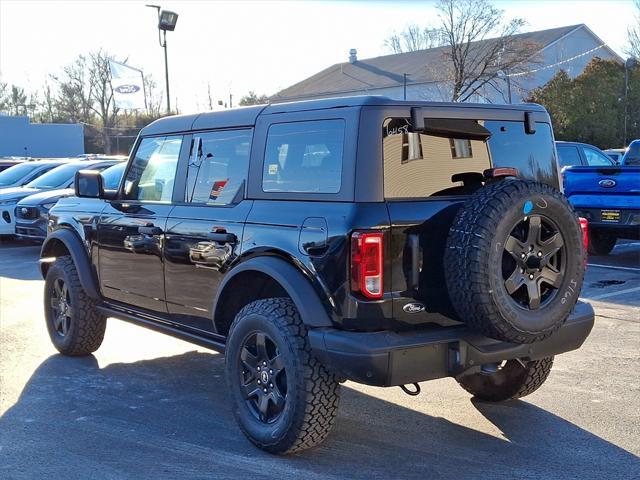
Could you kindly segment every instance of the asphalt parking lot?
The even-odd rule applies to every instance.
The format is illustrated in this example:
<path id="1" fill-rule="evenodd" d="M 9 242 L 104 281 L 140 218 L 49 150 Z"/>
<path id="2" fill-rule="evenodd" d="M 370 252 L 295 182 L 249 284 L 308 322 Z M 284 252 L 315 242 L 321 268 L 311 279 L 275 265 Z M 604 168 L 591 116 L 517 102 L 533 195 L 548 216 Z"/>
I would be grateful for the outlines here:
<path id="1" fill-rule="evenodd" d="M 43 320 L 41 293 L 43 284 L 36 265 L 39 247 L 14 241 L 0 245 L 0 479 L 64 478 L 73 479 L 247 478 L 251 475 L 266 478 L 476 478 L 533 479 L 566 478 L 595 479 L 640 478 L 640 242 L 626 242 L 617 246 L 611 256 L 591 258 L 582 298 L 592 301 L 597 313 L 596 326 L 582 349 L 557 357 L 551 376 L 542 388 L 524 400 L 498 404 L 477 403 L 450 378 L 423 384 L 420 397 L 408 397 L 399 388 L 381 389 L 346 383 L 337 425 L 327 442 L 313 451 L 290 457 L 275 457 L 253 448 L 242 436 L 232 417 L 223 376 L 223 356 L 116 320 L 110 320 L 103 346 L 90 358 L 67 358 L 57 354 L 49 342 Z"/>

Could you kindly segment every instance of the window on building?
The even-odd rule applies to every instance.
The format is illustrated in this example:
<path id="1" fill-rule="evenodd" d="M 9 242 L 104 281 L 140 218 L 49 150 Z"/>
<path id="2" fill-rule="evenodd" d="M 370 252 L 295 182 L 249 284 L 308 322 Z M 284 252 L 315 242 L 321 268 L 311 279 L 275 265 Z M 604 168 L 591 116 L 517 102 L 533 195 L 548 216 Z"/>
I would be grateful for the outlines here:
<path id="1" fill-rule="evenodd" d="M 263 173 L 263 192 L 329 193 L 339 193 L 341 185 L 345 124 L 343 120 L 337 119 L 277 124 L 272 125 L 268 131 Z"/>
<path id="2" fill-rule="evenodd" d="M 450 140 L 449 138 L 452 158 L 473 158 L 471 142 L 469 139 L 455 139 L 451 138 Z"/>

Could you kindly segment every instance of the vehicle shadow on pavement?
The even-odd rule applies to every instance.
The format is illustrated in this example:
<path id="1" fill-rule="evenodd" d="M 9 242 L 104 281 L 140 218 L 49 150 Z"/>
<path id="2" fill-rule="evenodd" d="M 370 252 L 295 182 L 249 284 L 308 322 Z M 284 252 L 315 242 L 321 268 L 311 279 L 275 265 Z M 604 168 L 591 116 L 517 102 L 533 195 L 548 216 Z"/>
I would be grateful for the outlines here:
<path id="1" fill-rule="evenodd" d="M 50 356 L 33 374 L 17 402 L 0 419 L 0 479 L 53 478 L 75 479 L 246 478 L 253 476 L 284 479 L 347 478 L 433 478 L 450 477 L 475 478 L 626 478 L 639 468 L 638 457 L 534 405 L 520 401 L 497 405 L 451 401 L 451 409 L 476 409 L 502 432 L 504 438 L 487 434 L 344 387 L 338 424 L 322 447 L 290 457 L 271 456 L 255 448 L 244 438 L 234 421 L 224 378 L 224 361 L 222 355 L 192 352 L 180 355 L 136 362 L 111 364 L 100 369 L 94 357 L 70 358 L 59 355 Z"/>

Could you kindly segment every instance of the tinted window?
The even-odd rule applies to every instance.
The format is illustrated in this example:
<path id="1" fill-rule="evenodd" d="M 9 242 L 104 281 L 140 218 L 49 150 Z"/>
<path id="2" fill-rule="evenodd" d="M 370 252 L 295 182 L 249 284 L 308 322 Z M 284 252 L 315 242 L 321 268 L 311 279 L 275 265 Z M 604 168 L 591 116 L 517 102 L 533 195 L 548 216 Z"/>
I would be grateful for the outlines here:
<path id="1" fill-rule="evenodd" d="M 460 138 L 451 138 L 441 133 L 410 133 L 409 118 L 390 118 L 385 120 L 383 128 L 384 190 L 386 198 L 413 198 L 461 193 L 467 188 L 479 185 L 484 170 L 490 168 L 490 155 L 485 141 Z M 454 121 L 447 121 L 454 128 L 479 128 L 479 124 L 464 122 L 458 124 Z"/>
<path id="2" fill-rule="evenodd" d="M 104 170 L 102 174 L 103 180 L 104 188 L 110 190 L 117 190 L 121 179 L 123 174 L 126 167 L 126 162 L 122 162 Z"/>
<path id="3" fill-rule="evenodd" d="M 559 162 L 561 167 L 581 165 L 582 163 L 577 147 L 573 146 L 558 146 L 557 150 L 559 158 Z"/>
<path id="4" fill-rule="evenodd" d="M 341 185 L 345 124 L 344 120 L 322 120 L 273 125 L 269 128 L 265 156 L 263 174 L 263 191 L 270 192 L 339 193 Z"/>
<path id="5" fill-rule="evenodd" d="M 35 162 L 25 163 L 16 165 L 6 169 L 0 173 L 0 186 L 5 186 L 14 184 L 28 175 L 40 166 L 42 166 Z"/>
<path id="6" fill-rule="evenodd" d="M 640 141 L 636 140 L 636 141 L 632 142 L 624 156 L 623 161 L 623 165 L 640 165 Z"/>
<path id="7" fill-rule="evenodd" d="M 383 127 L 384 189 L 386 198 L 416 198 L 434 195 L 454 195 L 471 193 L 481 185 L 483 171 L 493 167 L 515 167 L 522 177 L 537 180 L 558 186 L 557 170 L 550 125 L 538 122 L 535 134 L 525 134 L 523 122 L 444 119 L 428 119 L 426 133 L 411 133 L 409 118 L 390 118 L 385 120 Z"/>
<path id="8" fill-rule="evenodd" d="M 189 162 L 186 200 L 195 203 L 218 204 L 228 204 L 232 202 L 242 188 L 246 179 L 251 143 L 251 130 L 235 130 L 229 131 L 212 132 L 201 134 L 194 134 Z"/>
<path id="9" fill-rule="evenodd" d="M 62 165 L 55 168 L 34 180 L 28 184 L 29 187 L 47 189 L 65 187 L 71 183 L 77 171 L 82 169 L 83 167 L 82 163 L 78 162 L 74 162 L 68 164 Z"/>
<path id="10" fill-rule="evenodd" d="M 583 147 L 583 151 L 588 165 L 591 166 L 609 166 L 614 165 L 610 158 L 596 150 L 588 147 Z"/>
<path id="11" fill-rule="evenodd" d="M 171 136 L 171 137 L 144 138 L 138 148 L 135 156 L 126 174 L 124 185 L 124 198 L 144 201 L 165 202 L 171 202 L 178 159 L 182 142 L 182 137 Z"/>

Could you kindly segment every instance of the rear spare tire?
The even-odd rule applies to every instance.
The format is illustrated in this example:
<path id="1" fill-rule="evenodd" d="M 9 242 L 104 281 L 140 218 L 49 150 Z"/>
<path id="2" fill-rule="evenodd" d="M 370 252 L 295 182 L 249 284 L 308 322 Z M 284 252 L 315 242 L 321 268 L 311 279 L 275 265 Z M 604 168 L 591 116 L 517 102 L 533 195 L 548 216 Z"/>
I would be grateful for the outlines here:
<path id="1" fill-rule="evenodd" d="M 446 282 L 451 302 L 460 319 L 487 336 L 515 343 L 530 343 L 547 337 L 563 324 L 576 302 L 582 286 L 584 274 L 584 250 L 578 218 L 564 196 L 558 191 L 547 185 L 527 180 L 505 179 L 487 185 L 473 194 L 458 211 L 449 233 L 444 262 Z"/>

